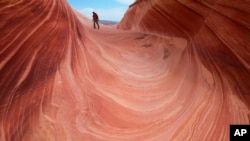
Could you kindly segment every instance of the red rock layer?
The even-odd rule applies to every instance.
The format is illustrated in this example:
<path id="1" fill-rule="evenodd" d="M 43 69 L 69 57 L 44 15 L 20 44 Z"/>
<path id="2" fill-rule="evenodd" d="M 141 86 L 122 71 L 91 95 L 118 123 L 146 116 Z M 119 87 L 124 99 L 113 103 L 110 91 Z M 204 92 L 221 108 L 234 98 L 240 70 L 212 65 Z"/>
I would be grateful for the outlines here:
<path id="1" fill-rule="evenodd" d="M 249 1 L 245 0 L 238 2 L 231 0 L 204 0 L 200 1 L 194 0 L 168 0 L 164 1 L 156 0 L 137 0 L 130 8 L 118 26 L 121 29 L 133 29 L 139 31 L 154 33 L 169 36 L 182 37 L 188 40 L 188 50 L 192 53 L 196 53 L 197 57 L 202 61 L 203 65 L 212 72 L 226 79 L 226 81 L 230 81 L 232 87 L 236 88 L 237 94 L 249 107 L 250 105 L 250 84 L 248 79 L 250 78 L 249 67 L 249 63 L 250 59 L 249 54 L 249 33 L 250 19 L 248 18 L 250 11 L 250 5 Z"/>
<path id="2" fill-rule="evenodd" d="M 236 2 L 227 0 L 214 1 L 170 0 L 142 0 L 131 6 L 119 26 L 120 29 L 132 29 L 128 31 L 124 31 L 102 26 L 100 30 L 94 30 L 90 21 L 75 11 L 71 9 L 65 0 L 48 0 L 18 1 L 0 1 L 0 33 L 0 141 L 9 141 L 98 141 L 170 141 L 188 140 L 207 141 L 228 140 L 229 124 L 250 124 L 250 99 L 249 95 L 250 89 L 248 81 L 250 73 L 249 64 L 250 60 L 249 53 L 249 1 Z"/>
<path id="3" fill-rule="evenodd" d="M 165 36 L 181 37 L 186 39 L 188 42 L 187 51 L 199 59 L 204 66 L 214 75 L 219 76 L 219 83 L 228 83 L 234 92 L 246 105 L 250 106 L 250 85 L 249 81 L 250 75 L 249 66 L 250 56 L 249 58 L 250 32 L 249 28 L 250 26 L 249 12 L 250 14 L 250 2 L 246 0 L 239 2 L 231 0 L 204 0 L 200 1 L 194 0 L 168 0 L 164 1 L 156 0 L 138 0 L 133 4 L 131 5 L 126 14 L 118 26 L 118 29 L 133 30 L 158 34 Z"/>

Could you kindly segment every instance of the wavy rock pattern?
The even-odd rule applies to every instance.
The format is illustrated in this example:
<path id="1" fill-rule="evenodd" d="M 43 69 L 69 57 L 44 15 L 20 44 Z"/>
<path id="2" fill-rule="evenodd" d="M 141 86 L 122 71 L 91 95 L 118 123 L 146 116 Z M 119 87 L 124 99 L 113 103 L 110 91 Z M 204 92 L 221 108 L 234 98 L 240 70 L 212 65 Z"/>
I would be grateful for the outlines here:
<path id="1" fill-rule="evenodd" d="M 0 141 L 61 141 L 65 140 L 70 141 L 169 141 L 189 140 L 206 141 L 226 141 L 229 137 L 228 132 L 230 124 L 250 124 L 250 118 L 250 69 L 249 44 L 250 37 L 249 24 L 250 3 L 246 0 L 239 1 L 227 0 L 141 0 L 131 5 L 122 21 L 118 26 L 119 29 L 130 29 L 129 31 L 117 30 L 103 26 L 98 30 L 92 29 L 92 22 L 71 9 L 65 0 L 46 0 L 20 1 L 11 0 L 7 1 L 0 1 L 0 58 Z"/>

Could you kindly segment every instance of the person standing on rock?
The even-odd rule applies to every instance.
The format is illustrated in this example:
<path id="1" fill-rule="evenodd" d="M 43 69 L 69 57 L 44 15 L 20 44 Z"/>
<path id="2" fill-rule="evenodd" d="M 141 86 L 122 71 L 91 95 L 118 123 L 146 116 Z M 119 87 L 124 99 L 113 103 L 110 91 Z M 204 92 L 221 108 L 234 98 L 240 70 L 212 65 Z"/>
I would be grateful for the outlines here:
<path id="1" fill-rule="evenodd" d="M 92 11 L 93 15 L 93 24 L 95 29 L 97 24 L 98 30 L 99 28 L 99 22 L 98 24 L 99 20 L 97 13 L 93 12 Z"/>

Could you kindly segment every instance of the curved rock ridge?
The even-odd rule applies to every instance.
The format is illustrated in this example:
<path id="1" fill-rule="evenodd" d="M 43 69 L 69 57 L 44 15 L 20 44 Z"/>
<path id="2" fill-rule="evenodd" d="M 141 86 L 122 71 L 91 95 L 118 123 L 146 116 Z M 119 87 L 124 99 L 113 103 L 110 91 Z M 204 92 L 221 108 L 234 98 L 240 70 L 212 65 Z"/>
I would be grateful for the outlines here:
<path id="1" fill-rule="evenodd" d="M 250 11 L 250 2 L 246 0 L 239 2 L 228 0 L 204 0 L 200 1 L 192 0 L 170 0 L 166 1 L 154 0 L 136 0 L 130 7 L 121 22 L 117 27 L 120 29 L 133 30 L 152 33 L 164 36 L 169 36 L 185 38 L 188 42 L 187 50 L 199 60 L 205 68 L 214 75 L 217 75 L 221 77 L 218 82 L 224 85 L 224 83 L 229 83 L 234 95 L 238 96 L 249 108 L 250 104 L 250 84 L 248 79 L 250 78 L 249 63 L 250 59 L 249 54 L 249 49 L 250 19 L 248 18 Z M 148 10 L 140 10 L 143 8 Z"/>
<path id="2" fill-rule="evenodd" d="M 23 1 L 11 0 L 2 0 L 0 4 L 0 67 L 0 141 L 7 141 L 164 141 L 218 141 L 224 141 L 229 140 L 229 124 L 250 124 L 250 88 L 249 25 L 249 1 L 245 0 L 238 2 L 230 0 L 204 0 L 200 1 L 188 0 L 138 0 L 130 6 L 125 16 L 118 26 L 119 30 L 102 25 L 100 30 L 93 29 L 91 21 L 72 9 L 65 0 L 27 0 Z"/>

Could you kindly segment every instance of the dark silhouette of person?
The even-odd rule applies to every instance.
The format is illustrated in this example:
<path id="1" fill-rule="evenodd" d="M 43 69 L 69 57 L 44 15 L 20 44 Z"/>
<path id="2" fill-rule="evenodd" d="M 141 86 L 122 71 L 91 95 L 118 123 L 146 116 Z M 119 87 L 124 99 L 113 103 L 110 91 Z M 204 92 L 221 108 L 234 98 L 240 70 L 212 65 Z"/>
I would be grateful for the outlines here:
<path id="1" fill-rule="evenodd" d="M 95 29 L 97 24 L 98 30 L 100 28 L 99 25 L 98 21 L 99 23 L 99 18 L 97 14 L 98 13 L 92 12 L 93 14 L 93 25 Z"/>

